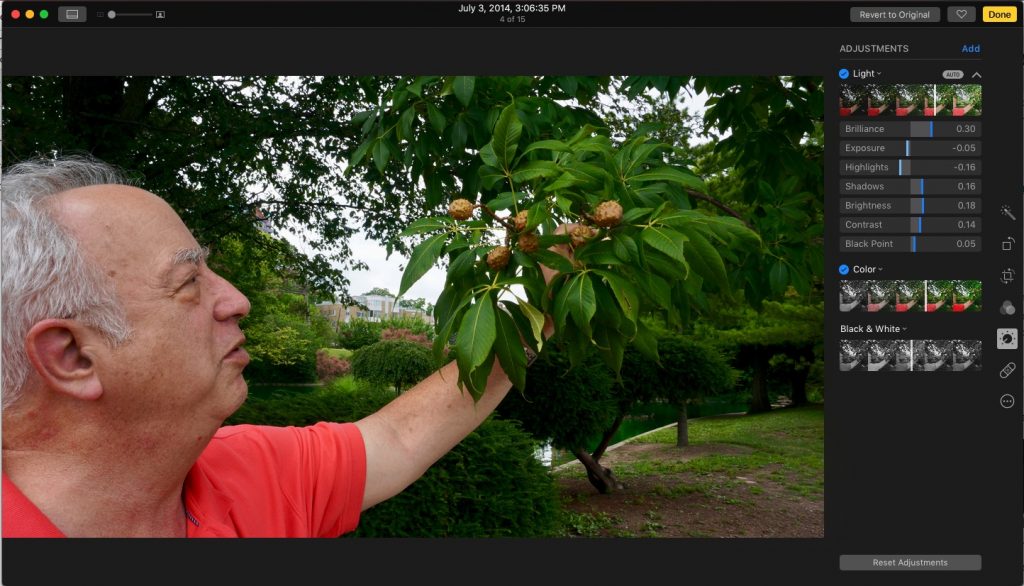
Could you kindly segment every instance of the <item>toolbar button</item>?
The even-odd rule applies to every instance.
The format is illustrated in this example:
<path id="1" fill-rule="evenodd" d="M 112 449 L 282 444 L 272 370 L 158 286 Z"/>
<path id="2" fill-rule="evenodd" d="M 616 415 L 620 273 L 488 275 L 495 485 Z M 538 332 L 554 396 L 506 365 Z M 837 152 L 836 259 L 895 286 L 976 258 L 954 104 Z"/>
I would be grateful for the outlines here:
<path id="1" fill-rule="evenodd" d="M 1011 23 L 1017 21 L 1017 6 L 984 6 L 982 10 L 984 22 L 1006 22 Z"/>
<path id="2" fill-rule="evenodd" d="M 85 6 L 58 6 L 58 22 L 67 22 L 82 23 L 86 22 L 87 16 L 87 11 Z"/>

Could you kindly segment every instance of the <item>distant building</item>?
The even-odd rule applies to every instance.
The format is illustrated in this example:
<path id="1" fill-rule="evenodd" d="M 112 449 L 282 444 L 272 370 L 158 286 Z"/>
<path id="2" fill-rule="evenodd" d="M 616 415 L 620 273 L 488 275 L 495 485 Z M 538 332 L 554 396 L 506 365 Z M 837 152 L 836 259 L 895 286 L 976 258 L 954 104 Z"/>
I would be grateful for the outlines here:
<path id="1" fill-rule="evenodd" d="M 429 324 L 434 324 L 433 316 L 422 310 L 404 307 L 393 297 L 381 295 L 360 295 L 352 298 L 357 302 L 367 308 L 365 309 L 356 305 L 346 305 L 328 302 L 317 303 L 317 307 L 323 316 L 329 321 L 335 330 L 343 323 L 347 323 L 356 319 L 360 319 L 372 322 L 379 322 L 390 317 L 419 317 Z"/>
<path id="2" fill-rule="evenodd" d="M 254 215 L 257 221 L 257 227 L 260 231 L 272 236 L 277 236 L 276 232 L 266 215 L 260 208 L 254 208 Z"/>

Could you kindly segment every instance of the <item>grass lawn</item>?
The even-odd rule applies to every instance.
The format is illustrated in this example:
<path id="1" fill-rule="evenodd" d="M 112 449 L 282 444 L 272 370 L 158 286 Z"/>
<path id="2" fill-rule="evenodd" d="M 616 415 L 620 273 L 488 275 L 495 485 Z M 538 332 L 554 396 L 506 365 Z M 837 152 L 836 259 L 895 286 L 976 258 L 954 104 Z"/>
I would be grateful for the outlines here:
<path id="1" fill-rule="evenodd" d="M 568 466 L 555 473 L 566 511 L 566 535 L 645 537 L 822 537 L 824 530 L 824 410 L 822 404 L 805 407 L 778 409 L 765 414 L 705 417 L 689 421 L 690 447 L 677 449 L 675 427 L 637 437 L 603 456 L 601 464 L 612 469 L 625 488 L 602 496 L 588 482 L 582 466 Z"/>
<path id="2" fill-rule="evenodd" d="M 354 351 L 342 348 L 321 348 L 321 350 L 325 352 L 329 355 L 336 358 L 343 359 L 350 359 Z"/>
<path id="3" fill-rule="evenodd" d="M 787 487 L 805 496 L 822 496 L 824 484 L 824 408 L 820 405 L 801 408 L 778 409 L 771 412 L 753 415 L 708 417 L 690 421 L 689 434 L 691 447 L 713 444 L 735 445 L 751 449 L 750 453 L 734 454 L 711 454 L 685 462 L 661 464 L 670 471 L 689 471 L 697 473 L 726 473 L 736 475 L 771 467 L 776 477 L 788 477 Z M 657 443 L 675 445 L 677 430 L 673 427 L 637 438 L 635 442 L 639 444 Z M 621 475 L 644 473 L 642 464 L 628 469 L 615 470 Z"/>

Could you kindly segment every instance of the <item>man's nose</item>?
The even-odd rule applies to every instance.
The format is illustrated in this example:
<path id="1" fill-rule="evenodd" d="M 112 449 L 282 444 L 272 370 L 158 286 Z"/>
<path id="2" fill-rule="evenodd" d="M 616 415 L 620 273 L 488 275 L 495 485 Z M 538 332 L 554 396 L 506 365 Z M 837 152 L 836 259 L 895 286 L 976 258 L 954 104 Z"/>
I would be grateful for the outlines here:
<path id="1" fill-rule="evenodd" d="M 214 273 L 214 278 L 217 284 L 216 291 L 217 298 L 214 310 L 215 310 L 214 317 L 218 320 L 224 320 L 233 318 L 240 319 L 248 314 L 251 309 L 251 305 L 247 297 L 243 294 L 228 281 Z"/>

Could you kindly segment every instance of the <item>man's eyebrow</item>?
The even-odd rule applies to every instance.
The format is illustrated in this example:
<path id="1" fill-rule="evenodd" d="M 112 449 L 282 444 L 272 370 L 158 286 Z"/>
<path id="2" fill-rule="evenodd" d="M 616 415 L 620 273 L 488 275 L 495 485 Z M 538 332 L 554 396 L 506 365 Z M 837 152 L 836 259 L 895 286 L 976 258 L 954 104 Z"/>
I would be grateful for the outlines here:
<path id="1" fill-rule="evenodd" d="M 190 264 L 198 265 L 207 259 L 210 253 L 209 247 L 198 247 L 181 249 L 176 252 L 173 258 L 173 265 Z"/>

